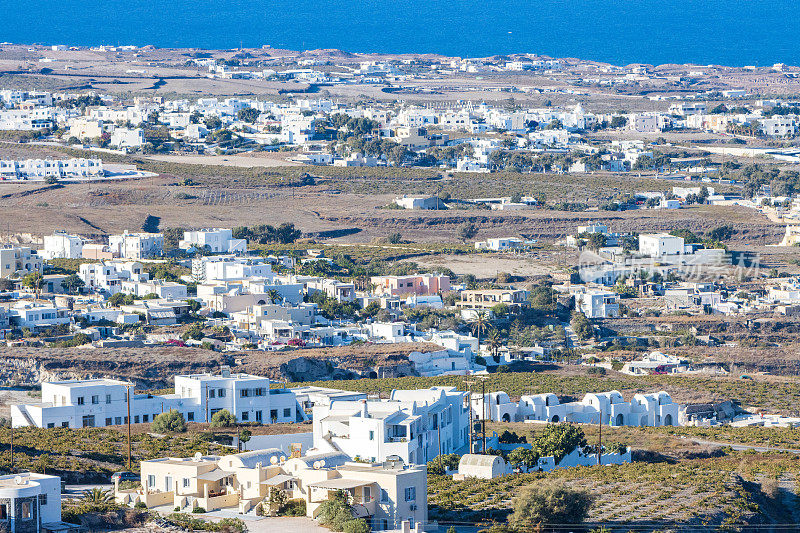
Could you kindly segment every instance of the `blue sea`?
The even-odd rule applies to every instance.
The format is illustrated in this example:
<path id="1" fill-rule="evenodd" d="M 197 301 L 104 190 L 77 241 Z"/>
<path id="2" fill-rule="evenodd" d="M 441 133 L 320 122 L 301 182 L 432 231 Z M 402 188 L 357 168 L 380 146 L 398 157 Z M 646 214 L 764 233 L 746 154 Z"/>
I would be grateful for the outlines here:
<path id="1" fill-rule="evenodd" d="M 172 47 L 230 48 L 270 46 L 293 49 L 336 48 L 352 52 L 431 53 L 468 57 L 527 52 L 559 57 L 572 57 L 614 63 L 682 63 L 744 65 L 800 64 L 800 0 L 344 0 L 0 0 L 0 41 L 71 45 L 128 44 Z"/>

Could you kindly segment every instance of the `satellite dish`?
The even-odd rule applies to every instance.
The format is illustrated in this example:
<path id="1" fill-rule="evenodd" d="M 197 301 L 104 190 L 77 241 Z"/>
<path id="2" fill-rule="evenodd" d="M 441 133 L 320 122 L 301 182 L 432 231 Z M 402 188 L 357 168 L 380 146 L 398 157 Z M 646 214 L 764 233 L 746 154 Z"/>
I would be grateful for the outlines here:
<path id="1" fill-rule="evenodd" d="M 202 458 L 202 453 L 200 452 L 196 452 L 194 455 L 194 461 L 199 462 Z"/>
<path id="2" fill-rule="evenodd" d="M 277 458 L 276 456 L 272 456 L 271 458 L 270 456 L 270 462 L 273 466 L 274 465 L 277 463 Z"/>
<path id="3" fill-rule="evenodd" d="M 18 475 L 14 477 L 14 480 L 15 484 L 20 485 L 24 484 L 25 482 L 22 476 L 21 476 Z"/>
<path id="4" fill-rule="evenodd" d="M 287 460 L 286 456 L 281 456 L 280 458 L 280 462 L 283 463 Z"/>
<path id="5" fill-rule="evenodd" d="M 313 466 L 314 469 L 319 469 L 321 465 L 320 466 L 320 461 L 315 461 L 312 466 Z"/>

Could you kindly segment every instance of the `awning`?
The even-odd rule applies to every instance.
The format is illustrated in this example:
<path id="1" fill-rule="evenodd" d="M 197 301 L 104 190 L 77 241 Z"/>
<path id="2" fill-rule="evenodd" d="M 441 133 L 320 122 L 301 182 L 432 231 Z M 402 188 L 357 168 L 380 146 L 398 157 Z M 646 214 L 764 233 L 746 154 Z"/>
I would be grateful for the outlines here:
<path id="1" fill-rule="evenodd" d="M 201 480 L 210 481 L 218 481 L 223 478 L 233 475 L 233 473 L 225 471 L 218 469 L 202 474 L 198 475 L 197 479 Z"/>
<path id="2" fill-rule="evenodd" d="M 362 486 L 371 485 L 375 483 L 374 481 L 368 481 L 351 479 L 341 478 L 336 478 L 308 484 L 306 486 L 317 488 L 336 490 L 343 490 L 350 489 Z"/>
<path id="3" fill-rule="evenodd" d="M 259 483 L 262 484 L 272 486 L 282 485 L 284 483 L 288 481 L 296 480 L 297 478 L 289 475 L 283 474 L 279 474 Z"/>

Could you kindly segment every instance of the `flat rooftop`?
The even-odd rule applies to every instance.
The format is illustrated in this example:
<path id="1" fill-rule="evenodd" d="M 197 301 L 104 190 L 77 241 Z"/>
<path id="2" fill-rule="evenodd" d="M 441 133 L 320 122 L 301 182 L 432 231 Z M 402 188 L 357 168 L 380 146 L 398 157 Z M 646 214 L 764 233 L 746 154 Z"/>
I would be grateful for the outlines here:
<path id="1" fill-rule="evenodd" d="M 46 385 L 54 385 L 71 388 L 89 386 L 116 386 L 120 385 L 125 386 L 133 386 L 133 383 L 126 381 L 103 378 L 99 378 L 97 379 L 73 380 L 56 381 L 43 383 Z"/>

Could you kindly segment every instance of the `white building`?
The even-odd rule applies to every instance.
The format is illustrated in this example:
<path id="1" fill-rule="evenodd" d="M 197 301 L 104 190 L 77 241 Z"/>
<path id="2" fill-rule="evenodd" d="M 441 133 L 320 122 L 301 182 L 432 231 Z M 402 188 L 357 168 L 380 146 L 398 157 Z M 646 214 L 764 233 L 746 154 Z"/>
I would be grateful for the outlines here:
<path id="1" fill-rule="evenodd" d="M 525 241 L 522 239 L 514 237 L 510 237 L 506 238 L 491 238 L 484 241 L 475 242 L 475 248 L 481 250 L 483 249 L 495 251 L 506 251 L 522 249 L 525 245 Z"/>
<path id="2" fill-rule="evenodd" d="M 140 129 L 115 128 L 111 135 L 110 141 L 110 145 L 121 149 L 130 148 L 138 148 L 145 144 L 144 132 Z"/>
<path id="3" fill-rule="evenodd" d="M 441 202 L 438 197 L 414 197 L 404 196 L 395 198 L 394 203 L 405 209 L 414 210 L 431 210 L 440 208 Z"/>
<path id="4" fill-rule="evenodd" d="M 542 394 L 522 397 L 518 404 L 517 417 L 521 420 L 602 424 L 620 426 L 670 426 L 679 424 L 678 414 L 680 406 L 672 402 L 671 397 L 665 392 L 645 394 L 636 394 L 630 402 L 626 402 L 618 391 L 586 394 L 581 401 L 561 404 L 556 394 Z"/>
<path id="5" fill-rule="evenodd" d="M 776 116 L 766 119 L 762 119 L 760 122 L 761 129 L 764 134 L 770 136 L 782 137 L 795 135 L 797 132 L 797 122 L 795 116 Z"/>
<path id="6" fill-rule="evenodd" d="M 65 307 L 59 307 L 53 304 L 47 303 L 41 303 L 21 300 L 7 310 L 6 314 L 10 325 L 17 328 L 28 328 L 32 331 L 64 324 L 70 324 L 71 320 L 71 314 L 69 309 Z"/>
<path id="7" fill-rule="evenodd" d="M 422 376 L 455 375 L 466 375 L 470 370 L 471 351 L 467 350 L 460 351 L 445 349 L 443 350 L 428 352 L 411 352 L 408 357 L 410 362 L 414 365 L 415 370 Z"/>
<path id="8" fill-rule="evenodd" d="M 0 523 L 5 531 L 9 533 L 38 533 L 48 531 L 62 531 L 77 530 L 79 526 L 71 526 L 61 522 L 61 481 L 60 477 L 36 473 L 27 472 L 0 476 Z"/>
<path id="9" fill-rule="evenodd" d="M 574 295 L 576 307 L 589 318 L 618 318 L 620 313 L 619 304 L 619 296 L 617 293 L 600 289 L 588 289 L 580 287 L 581 290 L 574 291 Z"/>
<path id="10" fill-rule="evenodd" d="M 187 250 L 193 248 L 201 248 L 208 247 L 212 253 L 243 253 L 247 251 L 247 239 L 233 239 L 232 229 L 205 229 L 194 231 L 185 231 L 183 240 L 179 241 L 179 248 Z"/>
<path id="11" fill-rule="evenodd" d="M 314 449 L 320 452 L 335 451 L 343 452 L 353 458 L 365 459 L 369 461 L 384 461 L 391 456 L 399 456 L 405 463 L 422 464 L 441 454 L 454 453 L 468 444 L 468 422 L 467 393 L 458 391 L 451 387 L 433 387 L 425 390 L 394 390 L 388 400 L 335 401 L 329 406 L 315 406 L 313 412 Z"/>
<path id="12" fill-rule="evenodd" d="M 115 257 L 120 257 L 128 259 L 147 259 L 157 257 L 163 255 L 163 235 L 160 233 L 131 233 L 127 231 L 122 234 L 109 236 L 109 246 Z"/>
<path id="13" fill-rule="evenodd" d="M 192 276 L 194 280 L 202 282 L 229 281 L 236 281 L 251 278 L 261 278 L 270 280 L 274 278 L 272 271 L 271 264 L 267 261 L 250 258 L 243 258 L 230 255 L 228 256 L 206 256 L 192 259 Z"/>
<path id="14" fill-rule="evenodd" d="M 124 281 L 147 282 L 150 276 L 145 272 L 142 264 L 135 261 L 126 262 L 118 261 L 104 261 L 99 263 L 84 263 L 80 265 L 78 274 L 87 289 L 100 292 L 105 292 L 112 295 L 122 290 Z"/>
<path id="15" fill-rule="evenodd" d="M 16 161 L 12 160 L 0 160 L 0 180 L 28 180 L 41 181 L 49 177 L 61 178 L 83 178 L 104 176 L 102 159 L 94 159 L 74 158 L 67 160 L 52 160 L 32 159 Z"/>
<path id="16" fill-rule="evenodd" d="M 299 407 L 295 395 L 288 389 L 270 389 L 269 378 L 240 373 L 232 373 L 224 366 L 220 374 L 196 374 L 175 376 L 175 394 L 158 395 L 142 394 L 132 396 L 130 408 L 132 423 L 149 423 L 160 413 L 174 409 L 180 412 L 187 421 L 208 422 L 216 412 L 226 409 L 240 421 L 266 424 L 273 422 L 295 422 L 307 419 Z M 36 404 L 12 405 L 12 424 L 16 427 L 100 427 L 127 423 L 127 393 L 134 388 L 130 382 L 107 379 L 91 379 L 42 383 L 42 401 Z"/>
<path id="17" fill-rule="evenodd" d="M 57 232 L 52 235 L 44 237 L 44 248 L 40 255 L 45 259 L 64 258 L 81 258 L 84 241 L 82 237 L 75 235 L 71 235 L 64 232 Z"/>
<path id="18" fill-rule="evenodd" d="M 683 254 L 685 250 L 684 239 L 680 237 L 673 236 L 665 233 L 659 234 L 644 234 L 639 236 L 639 252 L 640 254 L 655 258 L 668 255 L 676 255 Z"/>

